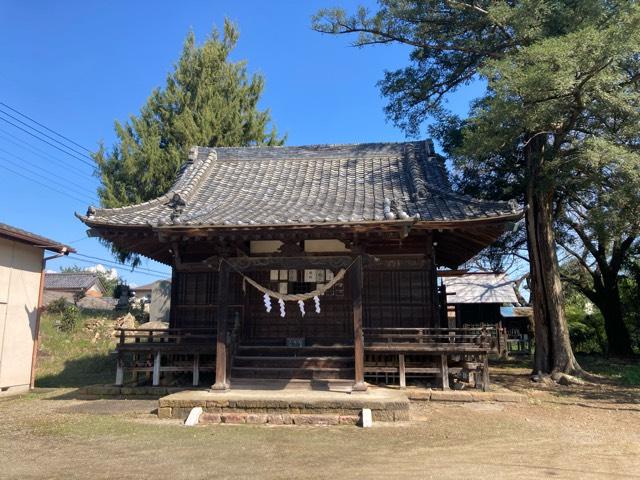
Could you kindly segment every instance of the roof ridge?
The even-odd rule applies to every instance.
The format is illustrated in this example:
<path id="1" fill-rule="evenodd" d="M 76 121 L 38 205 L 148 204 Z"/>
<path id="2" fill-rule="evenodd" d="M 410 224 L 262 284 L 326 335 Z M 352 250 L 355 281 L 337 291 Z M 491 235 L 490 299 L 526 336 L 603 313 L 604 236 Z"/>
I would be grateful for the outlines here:
<path id="1" fill-rule="evenodd" d="M 217 146 L 213 147 L 197 146 L 197 148 L 212 149 L 212 150 L 235 149 L 273 149 L 296 148 L 324 148 L 347 147 L 359 146 L 378 145 L 393 145 L 414 144 L 418 143 L 431 142 L 430 138 L 425 140 L 400 141 L 384 142 L 365 142 L 326 144 L 316 144 L 294 145 L 260 145 L 238 146 Z"/>
<path id="2" fill-rule="evenodd" d="M 87 271 L 76 271 L 78 272 L 72 271 L 68 271 L 64 272 L 45 272 L 47 276 L 48 275 L 97 275 L 97 272 Z"/>

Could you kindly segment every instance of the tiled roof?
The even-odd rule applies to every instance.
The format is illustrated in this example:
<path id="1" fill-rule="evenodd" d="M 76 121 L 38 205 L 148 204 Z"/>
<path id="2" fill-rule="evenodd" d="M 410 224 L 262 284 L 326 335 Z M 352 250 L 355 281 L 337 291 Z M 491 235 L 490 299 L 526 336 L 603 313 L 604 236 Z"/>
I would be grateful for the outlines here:
<path id="1" fill-rule="evenodd" d="M 0 222 L 0 237 L 2 237 L 28 244 L 40 248 L 60 253 L 75 253 L 74 249 L 61 243 L 45 237 Z"/>
<path id="2" fill-rule="evenodd" d="M 65 272 L 61 273 L 45 273 L 45 289 L 66 290 L 87 289 L 96 284 L 100 285 L 99 279 L 95 273 L 89 272 Z"/>
<path id="3" fill-rule="evenodd" d="M 193 148 L 175 183 L 168 193 L 154 200 L 133 206 L 113 209 L 90 209 L 81 219 L 90 225 L 139 226 L 219 226 L 286 225 L 326 223 L 332 224 L 398 220 L 433 221 L 450 221 L 515 216 L 520 213 L 519 208 L 511 203 L 476 200 L 452 192 L 443 161 L 434 154 L 431 141 L 419 142 L 285 147 Z"/>
<path id="4" fill-rule="evenodd" d="M 453 276 L 441 277 L 444 283 L 448 294 L 447 302 L 451 304 L 484 303 L 519 303 L 513 287 L 513 282 L 506 274 L 500 273 L 496 274 L 492 273 L 482 273 L 480 274 L 467 274 L 459 276 Z"/>

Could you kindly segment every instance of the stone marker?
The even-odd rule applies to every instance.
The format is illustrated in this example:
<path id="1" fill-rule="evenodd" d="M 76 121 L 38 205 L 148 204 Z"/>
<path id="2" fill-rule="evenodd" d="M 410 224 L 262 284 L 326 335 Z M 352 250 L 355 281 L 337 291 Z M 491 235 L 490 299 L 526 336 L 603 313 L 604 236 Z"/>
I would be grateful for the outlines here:
<path id="1" fill-rule="evenodd" d="M 364 428 L 368 428 L 372 427 L 372 414 L 371 409 L 365 408 L 363 409 L 362 410 L 362 427 Z"/>
<path id="2" fill-rule="evenodd" d="M 184 423 L 185 426 L 194 426 L 198 424 L 200 416 L 202 415 L 203 411 L 202 407 L 195 407 L 193 408 L 192 408 L 187 418 Z"/>

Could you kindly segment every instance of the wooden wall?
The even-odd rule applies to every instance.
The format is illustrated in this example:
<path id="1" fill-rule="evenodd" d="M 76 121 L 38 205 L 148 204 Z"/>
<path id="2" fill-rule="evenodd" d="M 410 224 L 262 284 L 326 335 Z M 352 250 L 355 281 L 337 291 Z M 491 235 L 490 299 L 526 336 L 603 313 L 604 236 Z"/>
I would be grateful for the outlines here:
<path id="1" fill-rule="evenodd" d="M 349 276 L 321 297 L 321 314 L 316 314 L 313 301 L 307 301 L 305 305 L 306 315 L 302 316 L 296 303 L 286 302 L 286 316 L 281 318 L 277 301 L 272 301 L 272 312 L 266 313 L 262 294 L 250 285 L 244 284 L 239 274 L 232 273 L 230 279 L 229 304 L 231 323 L 234 317 L 240 319 L 242 342 L 282 344 L 287 337 L 305 337 L 309 344 L 349 343 L 353 341 L 352 305 Z M 430 255 L 408 255 L 404 256 L 378 256 L 378 261 L 367 261 L 364 266 L 363 317 L 364 327 L 421 327 L 436 326 L 437 318 L 434 304 L 437 300 L 435 270 Z M 174 272 L 172 295 L 171 326 L 180 328 L 215 327 L 217 284 L 217 272 L 182 272 Z M 277 282 L 270 281 L 270 271 L 253 271 L 246 274 L 259 283 L 277 291 Z M 313 285 L 300 285 L 307 292 Z M 298 271 L 297 278 L 301 280 L 303 271 Z M 289 289 L 295 288 L 293 282 L 289 282 Z"/>

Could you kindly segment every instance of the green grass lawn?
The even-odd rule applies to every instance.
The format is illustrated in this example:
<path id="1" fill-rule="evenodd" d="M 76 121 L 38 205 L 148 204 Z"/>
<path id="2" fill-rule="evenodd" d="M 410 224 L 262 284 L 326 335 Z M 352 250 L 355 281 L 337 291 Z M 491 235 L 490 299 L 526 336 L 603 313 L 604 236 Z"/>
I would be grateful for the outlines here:
<path id="1" fill-rule="evenodd" d="M 57 326 L 59 316 L 47 313 L 43 315 L 41 323 L 39 353 L 36 374 L 36 387 L 79 387 L 93 384 L 112 383 L 115 376 L 115 359 L 112 354 L 115 347 L 115 339 L 111 337 L 112 327 L 112 320 L 115 314 L 111 312 L 97 313 L 92 311 L 89 315 L 85 312 L 81 316 L 81 321 L 73 332 L 62 332 Z M 89 330 L 87 324 L 93 326 Z M 96 324 L 96 320 L 104 320 L 100 321 Z"/>
<path id="2" fill-rule="evenodd" d="M 607 377 L 623 385 L 630 386 L 640 386 L 640 359 L 626 359 L 606 358 L 601 356 L 591 355 L 578 355 L 577 358 L 582 368 L 590 372 Z"/>

